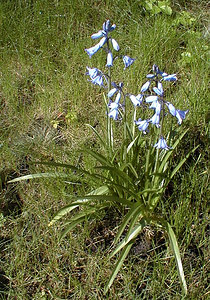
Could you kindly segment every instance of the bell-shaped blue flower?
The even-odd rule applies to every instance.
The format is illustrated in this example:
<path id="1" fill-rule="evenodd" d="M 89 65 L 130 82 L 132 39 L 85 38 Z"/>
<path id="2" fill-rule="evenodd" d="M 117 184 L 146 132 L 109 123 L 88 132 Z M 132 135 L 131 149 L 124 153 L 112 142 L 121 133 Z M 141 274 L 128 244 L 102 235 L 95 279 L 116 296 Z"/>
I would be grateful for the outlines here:
<path id="1" fill-rule="evenodd" d="M 104 33 L 101 29 L 100 31 L 91 35 L 91 38 L 94 39 L 102 38 L 104 35 Z"/>
<path id="2" fill-rule="evenodd" d="M 147 97 L 146 98 L 146 102 L 149 103 L 154 102 L 152 101 L 157 101 L 158 100 L 158 96 L 149 96 Z"/>
<path id="3" fill-rule="evenodd" d="M 116 40 L 112 38 L 111 41 L 112 45 L 114 49 L 114 50 L 119 51 L 120 48 Z"/>
<path id="4" fill-rule="evenodd" d="M 151 81 L 147 81 L 141 88 L 141 92 L 143 93 L 143 92 L 147 91 L 150 85 Z"/>
<path id="5" fill-rule="evenodd" d="M 167 81 L 177 81 L 177 79 L 176 74 L 173 74 L 169 75 L 163 76 L 162 80 Z"/>
<path id="6" fill-rule="evenodd" d="M 178 120 L 178 124 L 182 125 L 181 124 L 183 119 L 185 119 L 186 115 L 189 111 L 189 110 L 184 111 L 180 110 L 176 110 L 176 115 L 175 115 Z"/>
<path id="7" fill-rule="evenodd" d="M 163 96 L 164 93 L 162 84 L 160 83 L 162 82 L 158 82 L 158 87 L 154 87 L 153 90 L 157 95 L 162 96 Z"/>
<path id="8" fill-rule="evenodd" d="M 112 98 L 116 92 L 117 94 L 115 101 L 116 103 L 120 103 L 119 102 L 121 98 L 121 96 L 123 85 L 123 84 L 121 81 L 118 86 L 115 82 L 112 82 L 112 86 L 115 87 L 109 91 L 108 94 L 108 98 Z"/>
<path id="9" fill-rule="evenodd" d="M 108 93 L 108 98 L 110 98 L 116 93 L 118 89 L 116 88 L 111 89 Z"/>
<path id="10" fill-rule="evenodd" d="M 108 40 L 109 39 L 108 34 L 109 32 L 113 31 L 116 27 L 116 25 L 115 24 L 111 25 L 110 20 L 108 20 L 103 23 L 103 30 L 98 31 L 98 32 L 91 35 L 92 40 L 93 39 L 96 39 L 101 38 L 100 42 L 94 46 L 88 49 L 85 49 L 85 50 L 89 56 L 91 58 L 97 51 L 101 49 Z M 114 42 L 112 41 L 112 45 L 114 43 L 114 45 L 113 46 L 115 50 L 118 48 L 120 47 L 114 39 Z M 118 51 L 120 49 L 116 50 Z"/>
<path id="11" fill-rule="evenodd" d="M 103 81 L 103 76 L 104 76 L 102 72 L 99 69 L 95 68 L 91 68 L 87 67 L 88 72 L 85 74 L 90 76 L 90 81 L 94 84 L 96 84 L 100 86 L 104 86 Z"/>
<path id="12" fill-rule="evenodd" d="M 138 129 L 144 133 L 145 134 L 146 134 L 148 126 L 149 126 L 149 121 L 147 120 L 142 120 L 141 118 L 137 121 L 135 121 L 136 125 L 138 125 Z"/>
<path id="13" fill-rule="evenodd" d="M 171 149 L 167 144 L 165 139 L 162 137 L 161 137 L 158 142 L 154 145 L 155 148 L 167 150 Z"/>
<path id="14" fill-rule="evenodd" d="M 168 107 L 169 111 L 172 116 L 176 116 L 176 110 L 174 106 L 172 106 L 174 105 L 169 102 L 167 102 L 166 105 Z"/>
<path id="15" fill-rule="evenodd" d="M 109 105 L 110 111 L 108 114 L 109 117 L 114 119 L 115 120 L 119 119 L 118 118 L 119 110 L 118 112 L 119 106 L 119 104 L 115 102 L 113 102 Z"/>
<path id="16" fill-rule="evenodd" d="M 154 125 L 156 125 L 156 127 L 160 127 L 159 123 L 160 121 L 160 114 L 159 113 L 155 113 L 152 118 L 149 119 L 149 123 L 150 122 Z"/>
<path id="17" fill-rule="evenodd" d="M 161 103 L 158 101 L 153 101 L 150 107 L 148 108 L 155 109 L 155 113 L 160 115 L 161 109 Z"/>
<path id="18" fill-rule="evenodd" d="M 147 74 L 147 76 L 145 76 L 149 79 L 151 79 L 155 78 L 155 75 L 153 74 Z"/>
<path id="19" fill-rule="evenodd" d="M 129 97 L 134 106 L 134 107 L 142 105 L 141 104 L 141 102 L 137 96 L 130 94 Z"/>
<path id="20" fill-rule="evenodd" d="M 90 48 L 86 49 L 85 50 L 91 59 L 92 55 L 93 55 L 100 49 L 101 49 L 106 42 L 106 38 L 104 36 L 100 41 L 99 43 L 98 43 L 94 46 Z"/>
<path id="21" fill-rule="evenodd" d="M 128 57 L 130 56 L 124 55 L 122 57 L 124 64 L 125 65 L 124 70 L 131 65 L 132 65 L 135 60 L 135 59 Z"/>
<path id="22" fill-rule="evenodd" d="M 109 51 L 107 55 L 107 62 L 106 66 L 109 67 L 113 66 L 113 56 L 111 51 Z"/>

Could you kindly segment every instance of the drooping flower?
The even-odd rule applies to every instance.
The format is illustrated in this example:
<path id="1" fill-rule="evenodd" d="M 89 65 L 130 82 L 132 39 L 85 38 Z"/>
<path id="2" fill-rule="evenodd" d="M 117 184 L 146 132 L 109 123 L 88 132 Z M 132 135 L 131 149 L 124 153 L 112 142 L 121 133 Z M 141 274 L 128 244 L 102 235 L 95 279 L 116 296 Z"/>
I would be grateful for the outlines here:
<path id="1" fill-rule="evenodd" d="M 148 90 L 149 87 L 151 83 L 151 81 L 148 81 L 144 84 L 143 85 L 141 88 L 141 93 L 142 93 Z"/>
<path id="2" fill-rule="evenodd" d="M 158 96 L 152 96 L 154 95 L 146 97 L 146 102 L 149 103 L 154 102 L 152 101 L 157 101 L 158 100 Z"/>
<path id="3" fill-rule="evenodd" d="M 173 74 L 169 75 L 163 76 L 162 80 L 167 81 L 177 81 L 177 79 L 176 74 Z"/>
<path id="4" fill-rule="evenodd" d="M 115 102 L 119 104 L 119 100 L 120 102 L 122 92 L 123 84 L 121 81 L 118 86 L 115 82 L 112 82 L 113 89 L 111 89 L 108 93 L 108 98 L 111 98 L 117 93 L 115 100 Z"/>
<path id="5" fill-rule="evenodd" d="M 175 115 L 178 120 L 178 124 L 181 125 L 183 119 L 185 119 L 186 115 L 189 111 L 189 110 L 184 111 L 180 110 L 176 110 L 176 115 Z"/>
<path id="6" fill-rule="evenodd" d="M 116 27 L 116 25 L 115 24 L 111 25 L 110 20 L 108 20 L 103 23 L 103 29 L 91 35 L 91 38 L 95 40 L 96 39 L 101 38 L 101 40 L 94 46 L 85 50 L 89 56 L 91 58 L 97 51 L 101 49 L 108 40 L 109 38 L 109 32 L 112 32 Z M 119 51 L 119 46 L 115 39 L 111 39 L 111 44 L 112 42 L 113 48 L 117 51 Z"/>
<path id="7" fill-rule="evenodd" d="M 94 84 L 98 84 L 97 85 L 105 87 L 104 86 L 103 81 L 103 77 L 104 75 L 100 70 L 96 68 L 92 68 L 86 67 L 88 71 L 86 74 L 87 75 L 91 76 L 90 77 L 90 81 Z"/>
<path id="8" fill-rule="evenodd" d="M 132 58 L 126 55 L 123 55 L 122 57 L 124 64 L 125 65 L 124 70 L 127 68 L 131 65 L 132 65 L 135 60 L 135 59 Z"/>
<path id="9" fill-rule="evenodd" d="M 135 121 L 136 125 L 138 125 L 138 129 L 144 133 L 145 135 L 147 130 L 147 129 L 149 125 L 149 121 L 147 120 L 143 120 L 140 118 L 139 117 L 138 121 Z"/>
<path id="10" fill-rule="evenodd" d="M 109 67 L 113 66 L 113 56 L 111 51 L 109 51 L 107 55 L 107 62 L 106 66 Z"/>
<path id="11" fill-rule="evenodd" d="M 118 118 L 119 110 L 118 111 L 119 107 L 119 104 L 115 102 L 113 102 L 109 104 L 110 112 L 108 114 L 109 117 L 114 119 L 115 120 L 119 119 Z"/>
<path id="12" fill-rule="evenodd" d="M 158 101 L 153 101 L 150 107 L 148 108 L 155 109 L 155 113 L 160 115 L 161 109 L 161 103 L 157 100 Z"/>
<path id="13" fill-rule="evenodd" d="M 154 146 L 155 148 L 167 150 L 171 149 L 167 144 L 165 139 L 162 137 L 161 136 L 159 140 Z"/>
<path id="14" fill-rule="evenodd" d="M 107 39 L 104 37 L 100 40 L 101 41 L 94 46 L 88 49 L 85 49 L 85 50 L 91 59 L 92 55 L 93 55 L 99 50 L 103 47 L 106 42 Z"/>
<path id="15" fill-rule="evenodd" d="M 160 127 L 159 123 L 160 121 L 160 114 L 159 113 L 155 113 L 152 118 L 149 119 L 149 123 L 150 122 L 154 125 L 156 125 L 156 127 Z"/>
<path id="16" fill-rule="evenodd" d="M 166 106 L 168 107 L 169 111 L 170 112 L 172 116 L 176 116 L 176 110 L 174 106 L 172 106 L 174 105 L 169 102 L 166 102 Z"/>
<path id="17" fill-rule="evenodd" d="M 114 50 L 119 51 L 120 48 L 116 40 L 112 38 L 111 37 L 111 42 L 114 49 Z"/>
<path id="18" fill-rule="evenodd" d="M 153 91 L 158 95 L 162 97 L 164 93 L 162 83 L 158 81 L 158 85 L 157 83 L 158 86 L 153 88 Z"/>
<path id="19" fill-rule="evenodd" d="M 140 94 L 136 96 L 131 94 L 130 93 L 129 97 L 134 106 L 134 107 L 139 106 L 141 105 L 142 101 L 143 96 L 141 94 L 142 97 L 140 97 Z"/>

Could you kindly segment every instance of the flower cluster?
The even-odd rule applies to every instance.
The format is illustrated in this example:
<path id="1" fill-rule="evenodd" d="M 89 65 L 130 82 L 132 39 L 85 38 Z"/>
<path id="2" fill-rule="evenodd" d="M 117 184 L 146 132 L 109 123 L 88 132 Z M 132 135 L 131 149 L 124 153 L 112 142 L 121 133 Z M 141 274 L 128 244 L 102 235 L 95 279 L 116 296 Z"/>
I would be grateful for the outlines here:
<path id="1" fill-rule="evenodd" d="M 108 20 L 103 23 L 103 28 L 96 33 L 92 34 L 91 38 L 95 40 L 100 38 L 100 41 L 94 46 L 85 50 L 89 56 L 90 58 L 101 49 L 103 48 L 106 50 L 107 54 L 107 62 L 106 66 L 108 67 L 112 67 L 113 66 L 113 62 L 115 58 L 121 57 L 125 66 L 124 70 L 125 69 L 131 65 L 136 60 L 126 55 L 121 55 L 114 58 L 112 52 L 110 48 L 110 41 L 114 50 L 118 52 L 120 48 L 116 40 L 115 39 L 110 37 L 110 33 L 116 28 L 116 24 L 111 25 L 110 20 Z M 103 47 L 106 45 L 106 48 Z"/>
<path id="2" fill-rule="evenodd" d="M 148 132 L 148 128 L 151 123 L 160 129 L 160 140 L 153 146 L 159 149 L 163 149 L 168 150 L 169 148 L 163 136 L 163 122 L 165 115 L 166 107 L 172 116 L 177 118 L 179 126 L 189 110 L 183 111 L 175 108 L 173 104 L 165 100 L 163 87 L 162 83 L 167 81 L 172 82 L 177 81 L 177 77 L 176 74 L 168 74 L 160 70 L 158 66 L 154 64 L 152 69 L 153 73 L 146 76 L 148 80 L 143 85 L 140 90 L 140 93 L 136 96 L 130 93 L 124 94 L 123 91 L 123 83 L 116 84 L 115 82 L 109 83 L 111 81 L 110 76 L 95 68 L 91 68 L 87 67 L 88 72 L 86 74 L 90 76 L 90 81 L 94 84 L 104 87 L 104 78 L 109 89 L 108 94 L 109 103 L 108 106 L 109 109 L 108 116 L 116 121 L 119 117 L 119 108 L 122 108 L 125 102 L 127 96 L 135 107 L 149 104 L 149 109 L 152 109 L 154 112 L 153 116 L 147 119 L 143 120 L 140 118 L 135 122 L 139 130 L 145 134 Z M 119 55 L 113 58 L 113 54 L 110 48 L 110 41 L 115 51 L 119 51 L 120 48 L 116 40 L 110 37 L 110 33 L 117 27 L 114 23 L 112 26 L 108 19 L 103 25 L 103 29 L 99 31 L 91 36 L 92 39 L 101 39 L 95 46 L 85 50 L 90 58 L 103 47 L 107 53 L 106 66 L 109 68 L 113 66 L 113 61 L 118 57 L 122 58 L 124 65 L 124 69 L 129 68 L 136 60 L 126 55 Z M 120 104 L 122 97 L 124 102 Z M 115 97 L 114 101 L 110 100 Z M 111 83 L 112 89 L 110 86 Z"/>
<path id="3" fill-rule="evenodd" d="M 149 74 L 146 76 L 149 80 L 141 87 L 141 95 L 145 102 L 150 104 L 149 108 L 154 110 L 154 114 L 151 118 L 144 120 L 140 119 L 136 121 L 136 125 L 138 125 L 138 129 L 144 133 L 144 134 L 148 131 L 148 127 L 151 122 L 154 125 L 159 128 L 163 125 L 163 120 L 161 123 L 161 113 L 162 115 L 162 120 L 165 116 L 165 106 L 167 107 L 170 114 L 178 119 L 178 124 L 180 125 L 188 112 L 188 110 L 184 111 L 175 108 L 173 104 L 164 100 L 164 92 L 162 84 L 163 81 L 176 81 L 177 79 L 176 74 L 167 75 L 167 73 L 160 71 L 159 67 L 153 64 L 153 70 L 154 74 Z M 167 150 L 169 149 L 162 135 L 160 136 L 159 142 L 154 145 L 154 147 Z M 151 87 L 152 82 L 155 82 L 155 86 L 152 89 L 150 95 L 146 94 Z M 162 127 L 161 130 L 162 133 Z"/>

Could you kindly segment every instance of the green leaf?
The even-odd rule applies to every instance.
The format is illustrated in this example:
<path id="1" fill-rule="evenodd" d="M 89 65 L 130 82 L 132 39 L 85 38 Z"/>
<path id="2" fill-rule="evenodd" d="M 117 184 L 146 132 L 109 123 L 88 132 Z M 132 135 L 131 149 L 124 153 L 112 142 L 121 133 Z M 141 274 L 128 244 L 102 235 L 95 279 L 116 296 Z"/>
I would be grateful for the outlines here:
<path id="1" fill-rule="evenodd" d="M 9 181 L 8 182 L 8 183 L 12 183 L 26 180 L 40 178 L 52 178 L 69 177 L 69 175 L 64 173 L 59 173 L 56 172 L 52 173 L 40 173 L 27 175 L 19 177 L 18 177 Z M 72 184 L 78 184 L 80 183 L 76 183 L 72 182 Z"/>
<path id="2" fill-rule="evenodd" d="M 135 203 L 131 208 L 124 218 L 117 233 L 115 237 L 114 243 L 116 244 L 119 240 L 126 227 L 133 215 L 139 207 L 139 203 Z"/>
<path id="3" fill-rule="evenodd" d="M 138 225 L 133 228 L 129 236 L 125 238 L 122 240 L 111 254 L 110 257 L 111 258 L 115 255 L 131 241 L 134 240 L 146 225 L 147 224 L 144 218 L 142 218 Z"/>
<path id="4" fill-rule="evenodd" d="M 123 264 L 123 263 L 127 256 L 134 242 L 133 240 L 128 243 L 127 244 L 124 248 L 119 258 L 118 259 L 117 263 L 114 268 L 112 273 L 107 284 L 105 288 L 105 293 L 107 293 L 109 288 L 110 288 L 113 282 L 116 277 L 116 276 L 120 269 Z"/>
<path id="5" fill-rule="evenodd" d="M 168 234 L 171 247 L 174 254 L 177 266 L 179 276 L 185 295 L 187 294 L 187 287 L 185 278 L 182 263 L 180 253 L 178 245 L 176 238 L 176 237 L 172 228 L 168 222 L 164 222 L 164 224 L 163 224 Z"/>
<path id="6" fill-rule="evenodd" d="M 158 173 L 162 173 L 164 168 L 166 164 L 173 152 L 174 151 L 167 151 L 169 152 L 164 152 L 166 153 L 162 160 L 161 164 L 158 170 Z M 173 150 L 177 147 L 182 138 L 184 137 L 187 132 L 188 132 L 189 128 L 185 130 L 178 138 L 172 146 Z"/>
<path id="7" fill-rule="evenodd" d="M 140 136 L 137 135 L 135 139 L 128 145 L 127 150 L 127 155 L 131 149 L 138 138 Z"/>
<path id="8" fill-rule="evenodd" d="M 60 240 L 64 238 L 68 232 L 74 228 L 79 224 L 85 221 L 86 217 L 87 216 L 82 216 L 76 220 L 75 221 L 70 223 L 65 229 L 62 233 L 60 237 Z"/>
<path id="9" fill-rule="evenodd" d="M 73 210 L 81 205 L 83 205 L 92 200 L 90 199 L 82 199 L 84 200 L 79 199 L 81 200 L 75 201 L 72 203 L 66 206 L 61 209 L 54 215 L 53 219 L 49 222 L 48 226 L 51 226 L 60 219 L 67 214 Z"/>
<path id="10" fill-rule="evenodd" d="M 132 219 L 127 232 L 126 234 L 125 241 L 127 241 L 129 239 L 134 227 L 136 224 L 136 222 L 140 220 L 140 218 L 141 220 L 143 216 L 142 213 L 142 208 L 140 205 L 137 210 L 134 213 L 132 217 Z M 143 230 L 143 227 L 142 228 Z"/>
<path id="11" fill-rule="evenodd" d="M 91 155 L 93 157 L 99 162 L 103 165 L 111 166 L 109 158 L 107 158 L 104 156 L 92 150 L 88 149 L 86 149 L 82 150 L 82 151 L 87 153 Z"/>
<path id="12" fill-rule="evenodd" d="M 106 146 L 106 142 L 104 142 L 103 138 L 101 136 L 94 127 L 89 124 L 87 124 L 85 125 L 89 127 L 90 128 L 91 128 L 98 138 L 103 146 L 105 147 Z"/>
<path id="13" fill-rule="evenodd" d="M 76 199 L 81 201 L 81 200 L 83 201 L 92 199 L 90 200 L 98 200 L 111 202 L 115 202 L 120 203 L 126 205 L 130 207 L 132 206 L 132 203 L 129 201 L 123 198 L 117 197 L 119 196 L 103 195 L 88 195 L 84 196 L 78 197 Z"/>
<path id="14" fill-rule="evenodd" d="M 175 167 L 171 174 L 169 179 L 170 181 L 173 177 L 178 171 L 186 161 L 189 157 L 199 146 L 199 145 L 197 146 L 189 152 L 188 153 L 185 157 L 186 158 L 182 159 L 176 167 L 176 169 Z"/>
<path id="15" fill-rule="evenodd" d="M 37 164 L 44 165 L 52 167 L 59 167 L 69 169 L 77 173 L 78 174 L 84 174 L 98 181 L 100 178 L 105 180 L 107 179 L 103 176 L 99 174 L 97 174 L 91 173 L 79 167 L 74 166 L 69 164 L 53 162 L 34 162 L 30 164 Z"/>
<path id="16" fill-rule="evenodd" d="M 127 175 L 128 174 L 124 172 L 115 167 L 111 166 L 100 166 L 95 168 L 98 169 L 108 170 L 110 171 L 121 178 L 123 180 L 122 182 L 128 181 L 126 182 L 130 183 L 130 185 L 133 185 L 133 180 Z"/>
<path id="17" fill-rule="evenodd" d="M 108 193 L 109 191 L 109 190 L 108 186 L 104 185 L 105 186 L 102 186 L 90 192 L 88 195 L 103 195 Z"/>

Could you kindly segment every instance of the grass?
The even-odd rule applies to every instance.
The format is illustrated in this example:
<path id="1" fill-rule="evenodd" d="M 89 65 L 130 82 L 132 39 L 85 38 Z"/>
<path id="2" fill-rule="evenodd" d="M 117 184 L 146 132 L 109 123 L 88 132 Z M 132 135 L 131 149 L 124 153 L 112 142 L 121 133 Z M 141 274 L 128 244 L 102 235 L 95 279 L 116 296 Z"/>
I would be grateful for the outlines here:
<path id="1" fill-rule="evenodd" d="M 208 191 L 208 130 L 209 116 L 207 99 L 208 91 L 209 50 L 208 15 L 206 1 L 173 1 L 173 13 L 172 17 L 161 15 L 151 17 L 145 16 L 138 1 L 64 1 L 4 1 L 0 5 L 0 57 L 0 103 L 1 107 L 0 120 L 0 228 L 0 295 L 1 299 L 182 299 L 175 263 L 167 246 L 164 235 L 161 231 L 156 232 L 153 228 L 147 228 L 137 240 L 132 251 L 118 275 L 107 296 L 103 296 L 103 289 L 111 272 L 114 260 L 109 261 L 107 257 L 122 214 L 117 210 L 107 212 L 93 220 L 87 220 L 83 227 L 78 227 L 63 240 L 58 240 L 63 227 L 62 223 L 50 228 L 47 225 L 56 211 L 69 201 L 64 196 L 64 192 L 81 194 L 91 189 L 92 183 L 83 178 L 80 186 L 65 185 L 60 179 L 36 180 L 7 186 L 8 180 L 17 176 L 46 170 L 44 167 L 30 163 L 38 161 L 56 161 L 89 166 L 93 163 L 88 157 L 80 157 L 78 150 L 81 146 L 97 147 L 95 137 L 84 124 L 89 123 L 102 131 L 104 119 L 103 91 L 88 82 L 84 75 L 86 66 L 102 66 L 104 57 L 99 55 L 89 60 L 83 49 L 92 45 L 89 36 L 99 28 L 105 19 L 109 18 L 118 25 L 115 36 L 121 46 L 125 48 L 128 54 L 137 59 L 131 70 L 124 72 L 119 64 L 116 70 L 116 79 L 124 81 L 134 93 L 138 92 L 146 74 L 154 62 L 169 73 L 177 72 L 179 79 L 176 89 L 171 89 L 171 99 L 182 109 L 189 109 L 190 113 L 185 123 L 185 127 L 190 127 L 189 133 L 176 153 L 174 162 L 196 145 L 200 146 L 172 182 L 163 200 L 161 209 L 175 229 L 180 247 L 189 291 L 188 299 L 206 299 L 209 292 L 207 279 L 208 269 L 208 241 L 209 237 L 207 201 Z M 197 21 L 188 26 L 173 26 L 172 21 L 183 8 L 191 13 Z"/>

